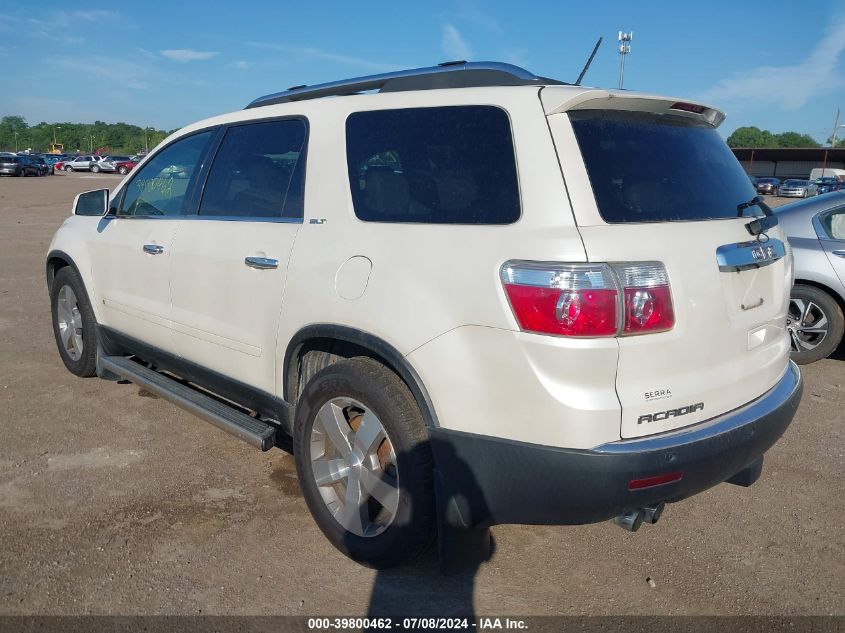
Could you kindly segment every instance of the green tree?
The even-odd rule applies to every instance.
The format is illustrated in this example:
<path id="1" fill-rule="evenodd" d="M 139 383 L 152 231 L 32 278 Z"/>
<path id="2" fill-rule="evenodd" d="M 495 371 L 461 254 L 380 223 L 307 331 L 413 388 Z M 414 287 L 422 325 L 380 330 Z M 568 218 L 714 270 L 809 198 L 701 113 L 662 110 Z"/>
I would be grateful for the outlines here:
<path id="1" fill-rule="evenodd" d="M 820 147 L 820 144 L 807 134 L 801 134 L 796 132 L 788 131 L 777 135 L 776 136 L 778 147 L 787 148 L 797 148 L 801 147 L 806 148 L 815 148 Z"/>
<path id="2" fill-rule="evenodd" d="M 763 147 L 775 147 L 775 143 L 774 136 L 767 130 L 762 130 L 754 126 L 738 127 L 728 138 L 726 142 L 731 147 L 750 147 L 754 148 Z"/>

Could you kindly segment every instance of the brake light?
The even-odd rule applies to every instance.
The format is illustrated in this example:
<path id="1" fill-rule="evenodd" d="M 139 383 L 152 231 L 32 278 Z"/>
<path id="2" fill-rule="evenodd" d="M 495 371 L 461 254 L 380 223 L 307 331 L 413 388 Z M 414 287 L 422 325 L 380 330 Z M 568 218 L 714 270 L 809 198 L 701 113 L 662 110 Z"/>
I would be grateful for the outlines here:
<path id="1" fill-rule="evenodd" d="M 605 337 L 652 333 L 671 329 L 674 324 L 674 315 L 668 277 L 663 264 L 654 262 L 615 264 L 566 264 L 518 261 L 511 261 L 504 264 L 501 270 L 501 279 L 514 315 L 521 329 L 526 331 L 572 337 Z"/>
<path id="2" fill-rule="evenodd" d="M 676 102 L 669 108 L 671 109 L 689 112 L 698 114 L 702 114 L 707 109 L 701 105 L 688 103 L 684 102 Z"/>

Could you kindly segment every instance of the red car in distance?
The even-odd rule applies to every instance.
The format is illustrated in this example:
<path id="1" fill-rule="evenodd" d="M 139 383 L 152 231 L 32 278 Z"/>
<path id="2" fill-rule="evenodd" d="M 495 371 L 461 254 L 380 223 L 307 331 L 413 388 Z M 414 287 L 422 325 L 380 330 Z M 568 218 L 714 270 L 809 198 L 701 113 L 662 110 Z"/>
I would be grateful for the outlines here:
<path id="1" fill-rule="evenodd" d="M 124 175 L 136 167 L 140 160 L 138 157 L 133 157 L 128 160 L 115 162 L 114 165 L 116 169 L 119 174 Z"/>

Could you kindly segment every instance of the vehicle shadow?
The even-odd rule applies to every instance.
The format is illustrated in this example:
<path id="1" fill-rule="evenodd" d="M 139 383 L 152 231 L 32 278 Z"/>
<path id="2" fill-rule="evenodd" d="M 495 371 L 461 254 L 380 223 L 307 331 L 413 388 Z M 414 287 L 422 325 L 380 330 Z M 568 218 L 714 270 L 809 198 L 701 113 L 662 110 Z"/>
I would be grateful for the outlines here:
<path id="1" fill-rule="evenodd" d="M 367 613 L 367 618 L 394 617 L 412 617 L 467 618 L 471 623 L 475 621 L 474 594 L 476 576 L 480 567 L 492 558 L 495 551 L 495 543 L 488 527 L 470 529 L 460 525 L 469 518 L 456 511 L 455 499 L 473 499 L 476 511 L 484 515 L 488 506 L 471 470 L 448 444 L 431 440 L 428 447 L 441 460 L 449 460 L 452 483 L 458 482 L 459 488 L 446 492 L 443 485 L 435 485 L 438 490 L 435 512 L 437 529 L 437 537 L 420 558 L 392 569 L 378 570 L 372 586 Z M 431 500 L 411 500 L 421 507 L 431 506 Z M 410 529 L 413 517 L 407 526 L 391 526 L 391 530 Z M 400 453 L 396 459 L 401 474 L 403 457 Z M 438 482 L 439 476 L 435 468 L 434 481 Z"/>

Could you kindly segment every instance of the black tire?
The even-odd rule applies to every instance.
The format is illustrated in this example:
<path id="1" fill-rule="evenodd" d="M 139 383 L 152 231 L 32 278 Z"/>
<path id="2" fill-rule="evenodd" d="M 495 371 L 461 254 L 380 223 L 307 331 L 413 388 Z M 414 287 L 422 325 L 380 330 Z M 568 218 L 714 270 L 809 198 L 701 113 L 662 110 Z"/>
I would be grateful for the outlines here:
<path id="1" fill-rule="evenodd" d="M 391 371 L 375 360 L 360 357 L 334 364 L 318 372 L 306 385 L 296 405 L 294 419 L 294 455 L 300 484 L 306 503 L 319 528 L 335 547 L 350 558 L 362 564 L 379 569 L 389 568 L 416 558 L 429 546 L 434 537 L 435 513 L 432 473 L 432 460 L 426 428 L 419 409 L 407 386 Z M 351 398 L 361 403 L 379 419 L 394 449 L 400 487 L 397 509 L 392 521 L 382 532 L 374 536 L 359 536 L 348 530 L 335 519 L 321 496 L 313 473 L 310 449 L 312 431 L 316 416 L 322 406 L 335 398 Z"/>
<path id="2" fill-rule="evenodd" d="M 120 167 L 118 170 L 119 174 L 124 175 L 125 175 L 129 172 L 128 171 L 126 167 Z"/>
<path id="3" fill-rule="evenodd" d="M 68 370 L 75 375 L 81 377 L 89 377 L 96 374 L 96 350 L 97 346 L 96 331 L 96 320 L 93 312 L 83 283 L 76 271 L 70 266 L 65 266 L 59 270 L 54 279 L 50 291 L 51 308 L 54 337 L 62 360 Z M 64 286 L 69 286 L 75 295 L 79 314 L 82 320 L 82 349 L 79 358 L 74 359 L 65 348 L 61 336 L 58 313 L 59 294 Z"/>
<path id="4" fill-rule="evenodd" d="M 21 172 L 17 175 L 20 177 L 24 177 L 26 176 L 26 172 L 25 168 L 23 168 L 19 171 Z"/>
<path id="5" fill-rule="evenodd" d="M 73 170 L 72 166 L 68 165 L 66 165 L 63 167 L 64 171 L 69 172 L 73 171 Z"/>
<path id="6" fill-rule="evenodd" d="M 101 170 L 99 166 L 95 164 L 90 169 L 92 173 L 99 173 Z"/>
<path id="7" fill-rule="evenodd" d="M 802 284 L 797 284 L 792 288 L 791 298 L 814 303 L 828 321 L 828 332 L 812 349 L 804 351 L 796 351 L 796 344 L 793 337 L 791 357 L 795 362 L 802 365 L 812 363 L 828 356 L 835 351 L 841 342 L 845 331 L 845 317 L 840 306 L 834 298 L 826 292 L 818 288 Z M 790 314 L 793 319 L 798 316 L 796 307 L 791 301 L 790 306 Z M 790 336 L 794 336 L 790 329 Z"/>

